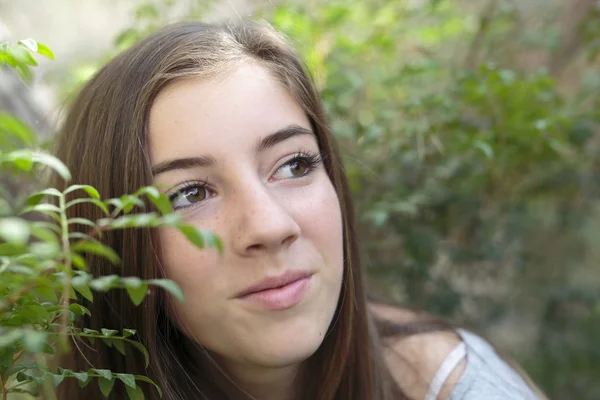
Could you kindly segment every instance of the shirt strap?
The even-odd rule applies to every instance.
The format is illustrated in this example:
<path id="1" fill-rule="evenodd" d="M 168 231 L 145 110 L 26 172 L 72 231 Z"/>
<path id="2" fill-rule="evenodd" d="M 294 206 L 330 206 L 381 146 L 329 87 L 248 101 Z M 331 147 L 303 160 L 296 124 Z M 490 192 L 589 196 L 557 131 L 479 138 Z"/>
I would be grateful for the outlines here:
<path id="1" fill-rule="evenodd" d="M 461 342 L 448 354 L 438 369 L 430 385 L 424 400 L 436 400 L 442 389 L 444 384 L 452 372 L 466 356 L 466 346 L 464 342 Z"/>

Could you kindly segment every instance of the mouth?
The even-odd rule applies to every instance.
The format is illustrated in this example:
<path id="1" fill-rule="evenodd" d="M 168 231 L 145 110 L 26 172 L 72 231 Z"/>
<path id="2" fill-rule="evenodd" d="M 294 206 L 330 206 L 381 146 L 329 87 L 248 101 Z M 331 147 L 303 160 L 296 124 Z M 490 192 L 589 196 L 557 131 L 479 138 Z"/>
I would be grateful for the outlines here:
<path id="1" fill-rule="evenodd" d="M 284 310 L 295 306 L 303 299 L 312 282 L 312 273 L 304 271 L 290 271 L 282 275 L 268 278 L 248 288 L 236 296 L 235 298 L 252 307 L 271 311 L 280 310 Z"/>

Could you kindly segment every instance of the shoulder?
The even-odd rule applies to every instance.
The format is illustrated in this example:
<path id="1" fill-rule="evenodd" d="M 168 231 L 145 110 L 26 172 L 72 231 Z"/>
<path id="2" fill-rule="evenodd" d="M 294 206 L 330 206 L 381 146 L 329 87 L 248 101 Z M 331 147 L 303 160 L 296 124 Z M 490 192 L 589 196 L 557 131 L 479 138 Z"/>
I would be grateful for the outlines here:
<path id="1" fill-rule="evenodd" d="M 451 352 L 457 348 L 462 342 L 460 335 L 453 330 L 436 330 L 408 335 L 392 335 L 381 340 L 385 359 L 395 380 L 402 389 L 410 398 L 419 399 L 424 399 L 441 365 Z M 381 304 L 371 304 L 371 311 L 377 319 L 390 321 L 399 325 L 417 325 L 422 321 L 426 321 L 429 316 L 410 310 L 397 308 Z M 448 399 L 453 390 L 460 379 L 466 367 L 466 361 L 464 357 L 455 364 L 442 385 L 440 394 L 436 399 Z"/>
<path id="2" fill-rule="evenodd" d="M 520 368 L 517 364 L 502 357 L 498 354 L 495 348 L 482 338 L 472 333 L 462 330 L 458 330 L 467 349 L 467 365 L 463 375 L 453 391 L 451 399 L 475 399 L 484 398 L 492 400 L 508 399 L 519 400 L 533 400 L 546 398 L 536 386 Z"/>
<path id="3" fill-rule="evenodd" d="M 529 400 L 545 398 L 529 380 L 526 375 L 504 360 L 487 341 L 476 335 L 461 329 L 447 329 L 409 335 L 393 335 L 383 339 L 382 346 L 387 363 L 394 378 L 402 389 L 410 398 L 421 399 L 454 400 L 481 399 L 502 399 Z M 417 325 L 432 320 L 430 315 L 379 304 L 371 304 L 371 310 L 376 318 L 391 321 L 399 325 Z M 431 397 L 430 389 L 438 383 L 439 395 Z"/>

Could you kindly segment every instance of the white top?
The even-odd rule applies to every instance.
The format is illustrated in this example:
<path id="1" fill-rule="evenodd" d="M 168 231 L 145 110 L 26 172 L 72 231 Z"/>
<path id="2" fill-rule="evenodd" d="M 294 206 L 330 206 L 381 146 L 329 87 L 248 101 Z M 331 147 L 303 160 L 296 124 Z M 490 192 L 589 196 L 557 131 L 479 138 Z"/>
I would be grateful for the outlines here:
<path id="1" fill-rule="evenodd" d="M 460 329 L 456 332 L 461 336 L 462 340 L 447 356 L 440 366 L 432 381 L 424 400 L 436 400 L 444 384 L 454 369 L 466 358 L 466 366 L 459 380 L 453 390 L 448 400 L 541 400 L 518 373 L 505 362 L 496 352 L 491 345 L 480 337 L 469 332 Z"/>

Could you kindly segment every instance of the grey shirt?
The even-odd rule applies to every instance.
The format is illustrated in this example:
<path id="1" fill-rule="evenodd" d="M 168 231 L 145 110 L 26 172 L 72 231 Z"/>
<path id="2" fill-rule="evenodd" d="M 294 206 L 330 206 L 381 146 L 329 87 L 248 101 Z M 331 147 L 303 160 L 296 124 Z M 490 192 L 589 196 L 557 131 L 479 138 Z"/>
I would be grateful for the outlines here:
<path id="1" fill-rule="evenodd" d="M 440 367 L 433 381 L 426 399 L 436 398 L 443 383 L 455 367 L 466 357 L 466 365 L 462 375 L 451 394 L 448 400 L 537 400 L 541 398 L 535 394 L 521 376 L 503 360 L 498 355 L 489 343 L 478 336 L 464 330 L 457 330 L 463 341 L 454 351 L 450 353 Z"/>

